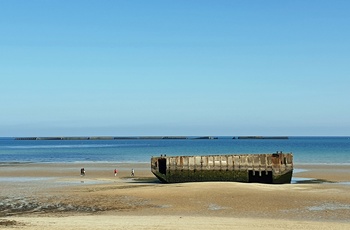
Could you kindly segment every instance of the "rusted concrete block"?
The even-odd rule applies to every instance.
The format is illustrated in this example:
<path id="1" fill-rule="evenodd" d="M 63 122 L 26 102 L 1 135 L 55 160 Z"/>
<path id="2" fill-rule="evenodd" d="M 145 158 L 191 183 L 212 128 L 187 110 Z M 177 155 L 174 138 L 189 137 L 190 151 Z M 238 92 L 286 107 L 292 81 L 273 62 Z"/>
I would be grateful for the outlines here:
<path id="1" fill-rule="evenodd" d="M 293 170 L 293 157 L 292 153 L 286 153 L 279 152 L 271 154 L 250 154 L 228 155 L 189 156 L 151 157 L 151 171 L 157 178 L 163 182 L 171 183 L 205 181 L 226 181 L 247 182 L 270 183 L 275 184 L 290 183 L 291 181 Z"/>

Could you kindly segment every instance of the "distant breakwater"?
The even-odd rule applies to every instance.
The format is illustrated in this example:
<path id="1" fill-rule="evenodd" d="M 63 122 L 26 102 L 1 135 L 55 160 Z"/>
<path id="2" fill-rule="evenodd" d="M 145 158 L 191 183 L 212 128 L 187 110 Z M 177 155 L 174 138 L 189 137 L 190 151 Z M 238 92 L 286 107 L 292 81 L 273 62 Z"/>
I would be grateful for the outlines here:
<path id="1" fill-rule="evenodd" d="M 288 139 L 288 137 L 286 136 L 239 136 L 238 139 Z"/>
<path id="2" fill-rule="evenodd" d="M 150 140 L 154 139 L 155 140 L 174 140 L 195 139 L 220 139 L 220 137 L 208 136 L 189 137 L 185 136 L 90 136 L 81 136 L 77 137 L 16 137 L 15 140 Z M 286 136 L 242 136 L 234 137 L 236 136 L 232 137 L 224 137 L 227 139 L 248 139 L 246 140 L 253 139 L 288 139 L 288 137 Z"/>

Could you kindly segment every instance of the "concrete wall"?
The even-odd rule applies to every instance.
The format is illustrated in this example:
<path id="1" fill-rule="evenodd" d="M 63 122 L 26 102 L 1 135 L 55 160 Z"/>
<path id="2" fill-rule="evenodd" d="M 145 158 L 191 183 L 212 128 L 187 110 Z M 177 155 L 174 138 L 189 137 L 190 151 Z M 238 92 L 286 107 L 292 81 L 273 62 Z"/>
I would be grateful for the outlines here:
<path id="1" fill-rule="evenodd" d="M 273 154 L 253 154 L 231 155 L 196 156 L 155 157 L 151 159 L 152 171 L 160 180 L 167 182 L 178 182 L 201 181 L 229 181 L 252 182 L 275 183 L 290 183 L 293 167 L 293 155 L 290 153 L 277 153 Z M 158 159 L 163 159 L 162 162 L 166 162 L 166 173 L 159 173 Z"/>

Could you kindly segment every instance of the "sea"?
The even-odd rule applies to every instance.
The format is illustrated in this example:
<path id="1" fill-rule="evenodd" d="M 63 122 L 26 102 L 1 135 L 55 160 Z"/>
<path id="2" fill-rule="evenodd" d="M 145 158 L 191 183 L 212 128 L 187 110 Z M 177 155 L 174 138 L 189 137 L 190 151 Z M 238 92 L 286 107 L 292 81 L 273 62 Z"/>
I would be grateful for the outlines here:
<path id="1" fill-rule="evenodd" d="M 78 163 L 82 162 L 93 163 L 91 162 L 104 163 L 110 162 L 117 163 L 149 163 L 152 156 L 158 156 L 162 155 L 173 156 L 183 155 L 184 156 L 229 154 L 251 154 L 283 152 L 287 153 L 292 152 L 294 164 L 320 164 L 343 165 L 350 165 L 350 137 L 346 136 L 319 136 L 315 137 L 309 136 L 294 136 L 283 139 L 241 139 L 233 137 L 221 136 L 209 139 L 193 137 L 188 137 L 184 139 L 139 138 L 98 140 L 87 139 L 83 140 L 19 140 L 9 137 L 4 137 L 0 138 L 0 164 L 17 163 Z"/>

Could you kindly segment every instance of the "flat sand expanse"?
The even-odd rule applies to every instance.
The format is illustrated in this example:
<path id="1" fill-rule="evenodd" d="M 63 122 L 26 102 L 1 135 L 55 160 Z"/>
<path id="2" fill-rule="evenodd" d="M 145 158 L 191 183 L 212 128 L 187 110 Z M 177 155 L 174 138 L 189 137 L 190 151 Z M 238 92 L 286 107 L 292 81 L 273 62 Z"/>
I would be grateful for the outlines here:
<path id="1" fill-rule="evenodd" d="M 226 182 L 217 182 L 162 184 L 151 174 L 149 164 L 90 163 L 83 164 L 14 164 L 0 165 L 0 229 L 89 229 L 187 229 L 191 228 L 212 229 L 216 228 L 249 229 L 350 229 L 350 166 L 316 165 L 295 165 L 294 181 L 299 183 L 278 185 Z M 85 167 L 86 176 L 80 176 L 80 167 Z M 135 177 L 130 177 L 131 168 L 135 168 Z M 114 176 L 113 169 L 118 168 L 118 175 Z"/>

